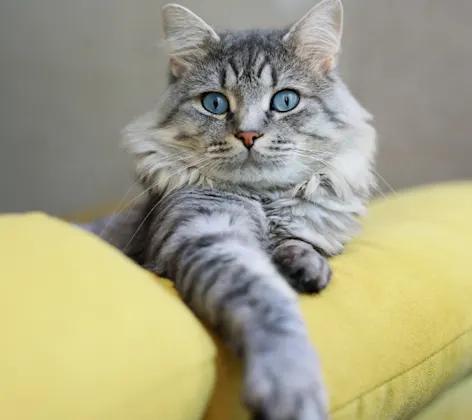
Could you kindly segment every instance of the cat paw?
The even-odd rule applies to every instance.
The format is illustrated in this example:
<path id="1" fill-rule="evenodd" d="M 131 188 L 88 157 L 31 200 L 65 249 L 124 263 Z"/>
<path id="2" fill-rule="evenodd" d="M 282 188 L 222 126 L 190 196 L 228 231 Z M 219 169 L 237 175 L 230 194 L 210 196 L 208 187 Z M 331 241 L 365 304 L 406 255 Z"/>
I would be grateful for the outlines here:
<path id="1" fill-rule="evenodd" d="M 290 285 L 299 293 L 318 293 L 327 286 L 332 276 L 332 272 L 327 258 L 318 253 L 311 245 L 305 242 L 297 240 L 287 240 L 275 248 L 272 257 L 274 262 L 277 266 L 282 274 L 286 277 Z"/>
<path id="2" fill-rule="evenodd" d="M 250 360 L 246 365 L 244 396 L 244 402 L 253 415 L 252 420 L 328 420 L 327 398 L 322 383 L 320 370 L 314 350 L 300 351 L 297 345 L 287 342 L 281 346 L 280 342 L 272 350 Z"/>

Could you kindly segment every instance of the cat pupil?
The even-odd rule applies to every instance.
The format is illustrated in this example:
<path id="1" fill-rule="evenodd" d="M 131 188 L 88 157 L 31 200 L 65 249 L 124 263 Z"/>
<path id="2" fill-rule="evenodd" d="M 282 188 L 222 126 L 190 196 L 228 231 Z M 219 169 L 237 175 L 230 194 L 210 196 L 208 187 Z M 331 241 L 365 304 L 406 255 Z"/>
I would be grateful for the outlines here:
<path id="1" fill-rule="evenodd" d="M 289 105 L 290 100 L 288 95 L 285 95 L 284 97 L 284 101 L 286 105 L 286 106 L 290 106 Z"/>
<path id="2" fill-rule="evenodd" d="M 213 103 L 214 108 L 216 109 L 218 108 L 219 98 L 215 97 Z"/>

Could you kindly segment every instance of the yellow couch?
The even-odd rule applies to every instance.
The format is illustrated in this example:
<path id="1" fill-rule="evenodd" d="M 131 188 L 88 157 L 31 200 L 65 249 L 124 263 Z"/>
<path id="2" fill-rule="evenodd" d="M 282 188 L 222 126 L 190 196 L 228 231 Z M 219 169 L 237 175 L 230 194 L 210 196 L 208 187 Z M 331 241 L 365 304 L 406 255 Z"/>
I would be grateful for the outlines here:
<path id="1" fill-rule="evenodd" d="M 240 375 L 238 363 L 196 319 L 177 297 L 169 282 L 155 278 L 97 239 L 73 226 L 41 214 L 0 216 L 0 420 L 240 420 L 249 418 L 238 402 Z M 302 297 L 300 301 L 312 338 L 320 353 L 334 420 L 401 419 L 428 420 L 467 420 L 472 417 L 472 356 L 472 183 L 457 183 L 414 190 L 372 203 L 362 236 L 348 246 L 344 254 L 332 260 L 335 275 L 329 288 L 319 297 Z"/>

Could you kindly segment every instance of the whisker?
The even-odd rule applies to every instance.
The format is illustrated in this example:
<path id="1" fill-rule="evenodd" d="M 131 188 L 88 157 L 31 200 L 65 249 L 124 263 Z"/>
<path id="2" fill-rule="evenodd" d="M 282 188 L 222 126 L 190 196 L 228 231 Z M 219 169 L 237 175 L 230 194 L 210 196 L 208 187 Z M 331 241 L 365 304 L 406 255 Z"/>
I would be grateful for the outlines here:
<path id="1" fill-rule="evenodd" d="M 324 156 L 331 157 L 335 155 L 335 151 L 329 151 L 319 152 L 321 151 L 314 152 L 313 150 L 303 149 L 299 147 L 297 147 L 292 150 L 295 151 L 301 152 L 305 154 L 309 157 L 313 157 Z"/>
<path id="2" fill-rule="evenodd" d="M 301 152 L 302 157 L 307 155 L 303 154 L 310 152 L 312 156 L 311 157 L 318 162 L 333 170 L 335 170 L 331 163 L 321 158 L 319 154 L 314 154 L 308 150 L 297 148 L 296 152 Z M 382 181 L 396 197 L 397 193 L 393 187 L 387 182 L 385 178 L 380 175 L 373 167 L 372 171 L 376 177 Z M 373 184 L 372 188 L 376 190 L 382 197 L 388 199 L 388 197 L 380 188 Z"/>
<path id="3" fill-rule="evenodd" d="M 380 188 L 375 185 L 372 185 L 372 188 L 384 198 L 386 199 L 390 199 L 389 198 Z"/>
<path id="4" fill-rule="evenodd" d="M 124 252 L 125 254 L 128 247 L 132 242 L 136 236 L 139 231 L 143 226 L 146 221 L 159 204 L 160 204 L 161 200 L 158 200 L 156 204 L 152 207 L 144 218 L 141 222 L 137 228 L 135 232 L 131 237 L 126 245 L 123 250 L 123 254 Z"/>
<path id="5" fill-rule="evenodd" d="M 115 213 L 122 208 L 123 202 L 124 202 L 126 198 L 133 189 L 140 181 L 140 179 L 137 179 L 126 192 L 125 194 L 116 207 L 112 213 L 112 214 Z M 105 232 L 108 228 L 112 220 L 111 217 L 107 222 L 105 226 L 99 236 L 101 239 Z"/>
<path id="6" fill-rule="evenodd" d="M 372 169 L 373 173 L 385 184 L 392 193 L 396 196 L 398 195 L 395 189 L 387 182 L 385 178 L 380 175 L 375 169 Z"/>
<path id="7" fill-rule="evenodd" d="M 128 247 L 134 239 L 139 231 L 143 226 L 146 221 L 157 207 L 160 204 L 163 198 L 162 197 L 160 201 L 159 199 L 156 204 L 152 207 L 144 218 L 141 222 L 137 228 L 135 232 L 130 239 L 124 249 L 123 252 L 127 252 L 126 251 Z M 181 169 L 168 176 L 168 178 L 187 169 L 191 166 L 195 165 L 197 163 L 194 163 L 185 168 L 181 168 Z M 206 164 L 212 163 L 211 162 L 211 161 L 206 162 Z"/>
<path id="8" fill-rule="evenodd" d="M 212 159 L 205 157 L 183 168 L 179 168 L 179 170 L 169 175 L 166 179 L 170 179 L 169 178 L 178 174 L 188 169 L 193 166 L 198 165 L 199 165 L 198 171 L 205 167 L 209 165 L 208 164 L 212 163 Z M 165 194 L 167 195 L 172 193 L 176 189 L 171 189 Z M 177 186 L 174 187 L 177 188 Z"/>
<path id="9" fill-rule="evenodd" d="M 123 206 L 123 203 L 129 194 L 136 185 L 141 182 L 143 178 L 141 177 L 133 183 L 134 184 L 130 187 L 113 212 L 114 213 L 121 209 L 126 209 L 132 204 L 136 205 L 137 200 L 145 194 L 156 185 L 152 185 L 144 191 L 139 194 Z M 122 222 L 119 229 L 115 230 L 110 238 L 111 241 L 116 234 L 117 230 L 121 230 L 123 226 L 129 219 L 129 214 Z M 99 237 L 102 238 L 104 234 L 112 222 L 112 218 L 110 218 L 100 234 Z M 166 158 L 175 158 L 176 156 L 179 160 L 183 160 L 179 157 L 179 153 L 174 153 L 176 154 L 167 155 Z"/>
<path id="10" fill-rule="evenodd" d="M 136 202 L 138 199 L 157 186 L 158 182 L 159 181 L 157 181 L 149 187 L 135 197 L 124 206 L 124 208 L 126 208 L 130 205 Z M 183 169 L 187 169 L 191 166 L 199 164 L 199 163 L 204 161 L 204 159 L 199 160 L 201 161 L 194 162 L 186 167 Z M 181 158 L 175 154 L 176 155 L 165 156 L 168 157 L 176 157 L 181 161 L 185 159 Z M 166 179 L 166 180 L 170 177 L 176 174 L 172 173 Z"/>
<path id="11" fill-rule="evenodd" d="M 127 209 L 131 205 L 136 206 L 137 202 L 140 198 L 158 185 L 158 183 L 163 180 L 159 180 L 154 183 L 139 194 L 126 204 L 122 209 Z M 204 157 L 171 173 L 164 179 L 166 180 L 179 173 L 184 171 L 188 169 L 192 166 L 198 165 L 203 162 L 208 158 Z M 110 238 L 110 242 L 114 238 L 118 231 L 121 231 L 124 225 L 128 222 L 131 215 L 131 210 L 128 215 L 123 219 L 119 227 L 120 228 L 115 229 Z M 104 233 L 111 222 L 111 218 L 107 226 L 103 230 L 100 236 L 101 237 Z M 133 235 L 133 239 L 136 234 Z"/>

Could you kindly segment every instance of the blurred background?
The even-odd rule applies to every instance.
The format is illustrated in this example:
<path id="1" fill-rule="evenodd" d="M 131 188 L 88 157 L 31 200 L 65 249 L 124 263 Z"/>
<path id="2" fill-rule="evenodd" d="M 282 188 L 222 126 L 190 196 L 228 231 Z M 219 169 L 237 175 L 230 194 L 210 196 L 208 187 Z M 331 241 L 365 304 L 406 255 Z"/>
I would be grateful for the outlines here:
<path id="1" fill-rule="evenodd" d="M 0 212 L 36 210 L 62 215 L 121 200 L 131 183 L 129 158 L 119 149 L 120 130 L 132 119 L 152 107 L 165 86 L 167 58 L 158 46 L 162 33 L 159 8 L 166 2 L 159 0 L 0 0 Z M 472 2 L 468 0 L 345 0 L 344 50 L 340 67 L 345 79 L 360 101 L 375 115 L 380 145 L 378 172 L 396 189 L 412 185 L 472 177 Z M 233 28 L 264 27 L 287 24 L 301 17 L 318 0 L 181 0 L 180 3 L 190 8 L 212 25 Z"/>

